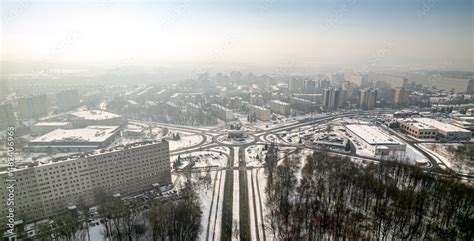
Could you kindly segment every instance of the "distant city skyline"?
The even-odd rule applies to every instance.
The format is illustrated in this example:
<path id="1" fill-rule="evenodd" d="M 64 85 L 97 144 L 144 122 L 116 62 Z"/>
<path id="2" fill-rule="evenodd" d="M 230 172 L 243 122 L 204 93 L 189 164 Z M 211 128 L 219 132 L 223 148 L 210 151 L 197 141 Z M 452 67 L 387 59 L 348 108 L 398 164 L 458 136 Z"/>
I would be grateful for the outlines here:
<path id="1" fill-rule="evenodd" d="M 386 66 L 473 70 L 473 3 L 467 0 L 378 1 L 374 0 L 308 1 L 271 0 L 251 1 L 157 1 L 89 1 L 85 2 L 49 1 L 17 1 L 3 0 L 2 5 L 2 61 L 19 63 L 26 62 L 36 62 L 46 69 L 65 64 L 108 65 L 106 64 L 160 66 L 240 64 L 274 66 L 350 65 L 358 67 L 360 71 Z"/>

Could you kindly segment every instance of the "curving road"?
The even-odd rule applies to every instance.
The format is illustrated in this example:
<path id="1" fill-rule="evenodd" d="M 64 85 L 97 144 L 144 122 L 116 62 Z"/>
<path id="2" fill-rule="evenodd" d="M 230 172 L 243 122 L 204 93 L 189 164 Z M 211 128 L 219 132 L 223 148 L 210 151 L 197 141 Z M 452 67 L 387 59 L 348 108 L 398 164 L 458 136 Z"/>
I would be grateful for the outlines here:
<path id="1" fill-rule="evenodd" d="M 245 151 L 247 147 L 254 145 L 264 145 L 270 142 L 268 138 L 272 134 L 276 136 L 278 141 L 277 145 L 283 147 L 306 148 L 316 150 L 325 151 L 333 155 L 338 155 L 378 162 L 384 162 L 388 161 L 376 158 L 358 155 L 354 151 L 348 152 L 343 152 L 319 148 L 317 147 L 299 144 L 288 144 L 276 133 L 291 130 L 300 127 L 328 122 L 337 118 L 357 116 L 368 112 L 360 111 L 353 111 L 344 113 L 303 120 L 276 128 L 267 130 L 258 130 L 250 134 L 254 139 L 246 143 L 233 143 L 220 141 L 219 138 L 228 133 L 223 129 L 218 129 L 208 130 L 191 127 L 160 123 L 138 121 L 134 120 L 133 122 L 144 123 L 157 127 L 165 127 L 169 129 L 192 133 L 199 135 L 203 138 L 200 142 L 190 146 L 171 151 L 171 155 L 185 154 L 199 151 L 208 150 L 211 148 L 222 146 L 230 149 L 230 154 L 222 153 L 226 155 L 228 161 L 226 167 L 213 168 L 212 171 L 216 171 L 210 212 L 208 217 L 208 226 L 205 230 L 206 234 L 206 240 L 231 240 L 238 236 L 240 240 L 251 240 L 252 235 L 250 226 L 251 222 L 250 219 L 255 219 L 255 236 L 258 241 L 261 238 L 259 233 L 263 233 L 263 240 L 265 240 L 263 207 L 259 180 L 255 177 L 259 170 L 254 175 L 252 171 L 256 167 L 248 167 L 245 158 Z M 447 175 L 462 178 L 474 178 L 473 176 L 458 174 L 451 170 L 443 163 L 430 153 L 419 147 L 417 141 L 413 140 L 408 140 L 395 131 L 384 126 L 380 126 L 404 141 L 428 158 L 431 166 L 425 169 L 443 175 Z M 234 172 L 238 172 L 239 188 L 238 186 L 239 205 L 238 214 L 233 213 L 237 207 L 233 207 L 234 191 Z M 213 206 L 216 209 L 222 198 L 222 214 L 221 227 L 216 226 L 217 210 L 211 217 Z M 240 217 L 238 221 L 239 225 L 237 230 L 234 226 L 234 220 L 236 216 Z M 196 172 L 209 171 L 209 169 L 191 170 L 186 172 Z M 223 187 L 223 194 L 219 193 L 221 184 Z M 256 209 L 260 209 L 260 218 L 257 214 Z M 215 233 L 220 228 L 220 237 Z M 252 200 L 249 200 L 249 191 L 252 195 Z M 217 203 L 214 203 L 214 198 L 217 194 Z M 249 213 L 252 208 L 255 213 Z M 443 164 L 446 168 L 439 168 Z M 210 222 L 213 217 L 215 222 Z M 213 138 L 208 140 L 208 136 Z"/>

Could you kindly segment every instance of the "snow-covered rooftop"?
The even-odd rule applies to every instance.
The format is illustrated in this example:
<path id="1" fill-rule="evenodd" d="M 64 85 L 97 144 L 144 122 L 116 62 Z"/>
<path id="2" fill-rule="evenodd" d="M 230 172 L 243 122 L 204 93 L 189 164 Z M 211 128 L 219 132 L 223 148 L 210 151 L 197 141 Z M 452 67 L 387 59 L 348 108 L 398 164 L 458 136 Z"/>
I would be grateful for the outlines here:
<path id="1" fill-rule="evenodd" d="M 49 142 L 101 142 L 106 140 L 116 132 L 116 130 L 120 127 L 116 126 L 87 126 L 89 127 L 78 129 L 57 129 L 50 132 L 31 141 L 32 144 L 36 143 Z"/>
<path id="2" fill-rule="evenodd" d="M 428 125 L 438 129 L 445 132 L 471 132 L 469 131 L 464 129 L 456 126 L 438 121 L 434 119 L 428 118 L 416 118 L 413 120 L 415 120 L 426 125 Z"/>
<path id="3" fill-rule="evenodd" d="M 116 114 L 101 110 L 86 110 L 88 111 L 83 111 L 71 113 L 71 115 L 72 115 L 79 118 L 90 120 L 103 120 L 115 118 L 120 117 L 122 116 Z"/>
<path id="4" fill-rule="evenodd" d="M 278 100 L 272 100 L 271 102 L 276 104 L 281 105 L 289 106 L 291 104 Z"/>
<path id="5" fill-rule="evenodd" d="M 70 124 L 70 122 L 39 122 L 34 125 L 34 126 L 41 127 L 58 126 L 66 126 Z"/>
<path id="6" fill-rule="evenodd" d="M 401 144 L 401 143 L 395 140 L 388 135 L 381 131 L 377 128 L 372 126 L 367 125 L 349 124 L 351 125 L 346 125 L 346 128 L 361 138 L 366 142 L 371 145 L 381 145 L 379 144 L 388 145 L 397 145 Z"/>

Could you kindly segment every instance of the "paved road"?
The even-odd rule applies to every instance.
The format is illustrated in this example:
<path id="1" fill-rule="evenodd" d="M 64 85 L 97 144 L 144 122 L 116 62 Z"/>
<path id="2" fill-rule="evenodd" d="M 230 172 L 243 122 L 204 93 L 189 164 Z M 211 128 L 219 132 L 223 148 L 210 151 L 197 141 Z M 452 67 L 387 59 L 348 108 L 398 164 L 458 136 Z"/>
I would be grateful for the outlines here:
<path id="1" fill-rule="evenodd" d="M 275 133 L 289 130 L 300 127 L 328 122 L 337 118 L 357 116 L 368 113 L 361 111 L 354 111 L 344 113 L 303 120 L 276 128 L 267 130 L 258 130 L 253 133 L 254 140 L 247 143 L 223 143 L 217 138 L 227 133 L 222 130 L 215 130 L 212 132 L 197 128 L 160 123 L 136 121 L 139 122 L 180 131 L 193 133 L 201 135 L 202 139 L 198 144 L 172 151 L 170 155 L 186 154 L 198 151 L 207 150 L 214 147 L 222 146 L 230 148 L 230 154 L 222 153 L 226 155 L 228 162 L 226 167 L 213 168 L 212 171 L 220 170 L 225 176 L 225 182 L 218 185 L 224 185 L 224 190 L 223 195 L 218 193 L 219 197 L 223 199 L 223 204 L 221 226 L 221 240 L 231 240 L 234 231 L 233 222 L 237 215 L 233 214 L 234 171 L 237 171 L 239 176 L 239 214 L 240 218 L 239 223 L 239 236 L 240 240 L 251 240 L 250 218 L 255 219 L 256 230 L 263 229 L 263 214 L 258 218 L 254 212 L 251 216 L 249 206 L 249 192 L 253 193 L 253 200 L 250 200 L 254 207 L 258 205 L 262 208 L 262 203 L 256 203 L 255 198 L 257 194 L 261 202 L 260 191 L 248 186 L 248 171 L 255 167 L 246 167 L 245 152 L 246 148 L 252 145 L 265 145 L 268 141 L 268 136 L 272 134 L 276 135 L 279 141 L 278 146 L 284 147 L 306 148 L 316 150 L 325 151 L 333 155 L 337 155 L 350 157 L 379 162 L 383 162 L 388 161 L 376 158 L 358 155 L 354 151 L 348 152 L 343 152 L 324 149 L 312 146 L 297 144 L 288 144 L 280 137 Z M 391 133 L 404 140 L 415 149 L 427 157 L 431 164 L 431 168 L 427 169 L 431 171 L 461 178 L 473 178 L 473 176 L 458 174 L 447 168 L 442 169 L 438 166 L 446 164 L 440 163 L 429 153 L 417 146 L 417 141 L 407 139 L 389 128 L 381 126 Z M 217 227 L 207 227 L 206 232 L 206 237 L 215 240 L 216 237 L 210 235 Z M 258 179 L 251 175 L 250 179 L 251 183 L 256 182 L 259 189 Z M 234 154 L 234 147 L 238 147 L 238 151 L 237 160 Z M 193 170 L 197 172 L 210 171 L 210 169 L 204 169 L 202 170 Z M 207 135 L 212 135 L 212 140 L 208 143 Z M 239 163 L 238 167 L 234 166 L 235 161 Z M 260 238 L 257 231 L 256 237 Z M 192 170 L 185 172 L 194 172 Z M 219 205 L 213 203 L 210 205 Z"/>

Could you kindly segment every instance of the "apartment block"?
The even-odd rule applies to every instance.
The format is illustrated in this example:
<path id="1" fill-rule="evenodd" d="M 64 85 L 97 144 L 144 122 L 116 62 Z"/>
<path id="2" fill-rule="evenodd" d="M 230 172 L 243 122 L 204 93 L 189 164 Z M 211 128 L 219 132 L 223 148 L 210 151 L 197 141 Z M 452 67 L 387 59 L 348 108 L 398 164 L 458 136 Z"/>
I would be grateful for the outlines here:
<path id="1" fill-rule="evenodd" d="M 77 205 L 79 200 L 83 200 L 87 204 L 94 204 L 94 193 L 98 191 L 107 191 L 113 194 L 127 195 L 143 191 L 157 185 L 165 185 L 171 183 L 169 157 L 169 146 L 167 141 L 148 141 L 120 146 L 110 149 L 104 149 L 35 163 L 25 166 L 0 172 L 0 195 L 2 199 L 0 206 L 1 223 L 6 223 L 7 207 L 7 200 L 9 193 L 7 186 L 12 182 L 8 180 L 14 180 L 14 187 L 16 218 L 27 222 L 47 218 L 65 210 L 71 206 Z"/>

